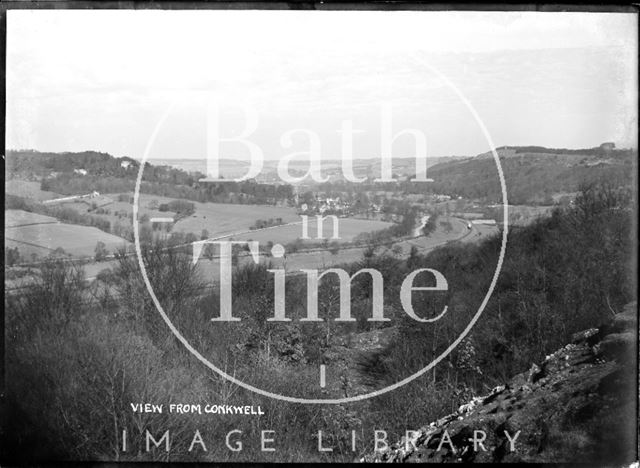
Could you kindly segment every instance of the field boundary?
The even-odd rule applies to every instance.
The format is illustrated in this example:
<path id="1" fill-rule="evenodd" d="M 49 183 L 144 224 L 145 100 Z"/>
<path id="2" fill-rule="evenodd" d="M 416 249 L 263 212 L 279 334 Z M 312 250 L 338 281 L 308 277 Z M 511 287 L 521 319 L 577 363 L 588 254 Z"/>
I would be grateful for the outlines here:
<path id="1" fill-rule="evenodd" d="M 5 225 L 5 230 L 8 229 L 23 227 L 29 226 L 40 225 L 57 224 L 61 224 L 60 220 L 56 220 L 54 221 L 44 222 L 28 223 L 16 225 L 13 225 L 9 226 Z"/>
<path id="2" fill-rule="evenodd" d="M 14 242 L 26 245 L 51 251 L 51 252 L 55 252 L 55 249 L 50 248 L 45 246 L 35 244 L 28 242 L 15 239 L 11 238 L 5 236 L 5 239 Z M 38 262 L 34 264 L 41 264 L 45 262 L 43 262 Z M 18 265 L 14 265 L 17 266 L 22 266 L 22 264 Z M 45 223 L 48 224 L 52 224 L 50 223 Z"/>

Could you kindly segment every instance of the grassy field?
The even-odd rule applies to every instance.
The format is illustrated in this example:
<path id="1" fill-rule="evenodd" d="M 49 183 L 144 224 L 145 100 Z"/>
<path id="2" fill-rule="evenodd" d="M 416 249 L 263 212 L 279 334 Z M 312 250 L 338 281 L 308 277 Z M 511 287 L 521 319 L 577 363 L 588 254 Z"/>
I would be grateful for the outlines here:
<path id="1" fill-rule="evenodd" d="M 462 242 L 476 242 L 484 239 L 488 237 L 496 234 L 500 232 L 498 226 L 484 225 L 473 225 L 472 231 L 467 236 L 462 239 Z"/>
<path id="2" fill-rule="evenodd" d="M 412 246 L 417 247 L 420 253 L 424 254 L 451 241 L 459 240 L 463 242 L 476 242 L 497 232 L 497 228 L 493 226 L 474 226 L 472 231 L 467 231 L 466 222 L 451 217 L 452 230 L 446 233 L 440 225 L 429 237 L 423 237 L 401 241 L 385 247 L 379 247 L 376 253 L 385 253 L 402 258 L 408 255 Z M 335 254 L 325 251 L 316 251 L 292 254 L 288 254 L 285 260 L 261 255 L 261 262 L 269 261 L 277 268 L 285 268 L 288 272 L 293 273 L 303 268 L 322 269 L 342 264 L 362 260 L 365 248 L 361 247 L 355 248 L 342 248 Z M 203 257 L 197 263 L 205 281 L 216 281 L 219 277 L 219 263 L 218 259 L 208 260 Z M 101 270 L 116 267 L 118 262 L 114 260 L 83 265 L 87 278 L 94 278 Z M 22 251 L 25 246 L 6 239 L 6 244 L 11 247 L 16 246 Z M 241 263 L 253 262 L 249 256 L 244 256 L 239 259 Z M 39 255 L 47 255 L 50 251 L 41 249 L 35 252 Z M 396 245 L 400 246 L 401 252 L 391 250 Z"/>
<path id="3" fill-rule="evenodd" d="M 24 263 L 33 261 L 32 253 L 38 258 L 41 259 L 51 254 L 53 250 L 45 247 L 40 247 L 35 245 L 27 244 L 23 242 L 13 240 L 5 237 L 5 248 L 17 248 L 21 256 L 21 259 L 19 263 Z"/>
<path id="4" fill-rule="evenodd" d="M 281 219 L 283 223 L 301 222 L 301 219 L 294 208 L 259 205 L 247 205 L 192 202 L 195 208 L 194 214 L 180 220 L 172 226 L 172 231 L 177 232 L 193 233 L 199 238 L 204 229 L 210 238 L 231 235 L 237 240 L 253 239 L 265 243 L 269 241 L 284 243 L 293 242 L 302 235 L 301 226 L 277 226 L 269 229 L 235 235 L 247 231 L 259 220 Z M 120 194 L 107 194 L 114 202 L 102 207 L 102 213 L 91 210 L 89 205 L 83 201 L 75 201 L 58 205 L 62 207 L 70 208 L 81 213 L 108 220 L 113 227 L 116 223 L 131 228 L 130 216 L 133 210 L 132 203 L 117 201 Z M 370 220 L 340 218 L 339 233 L 341 243 L 351 241 L 357 235 L 363 232 L 370 232 L 390 227 L 392 223 Z M 139 196 L 139 216 L 170 218 L 175 218 L 176 212 L 162 212 L 157 209 L 160 204 L 169 203 L 175 199 L 145 194 Z M 329 219 L 324 222 L 323 230 L 325 238 L 333 235 L 333 222 Z M 309 237 L 316 238 L 317 228 L 315 217 L 309 219 Z"/>
<path id="5" fill-rule="evenodd" d="M 58 223 L 57 219 L 49 216 L 20 210 L 14 210 L 5 210 L 5 228 L 15 227 L 33 224 L 41 224 Z"/>
<path id="6" fill-rule="evenodd" d="M 420 254 L 424 254 L 451 241 L 474 242 L 498 231 L 494 226 L 479 226 L 482 230 L 480 236 L 475 236 L 479 231 L 475 229 L 468 231 L 466 221 L 450 218 L 452 229 L 447 232 L 440 224 L 429 237 L 422 236 L 414 239 L 403 240 L 386 246 L 377 247 L 376 253 L 380 254 L 384 253 L 401 258 L 407 257 L 412 247 L 416 247 Z M 285 259 L 279 259 L 268 256 L 261 256 L 260 262 L 269 262 L 276 268 L 284 268 L 290 273 L 303 269 L 323 269 L 346 263 L 362 260 L 366 247 L 345 247 L 333 254 L 327 250 L 293 253 L 287 254 Z M 208 281 L 219 279 L 219 263 L 217 259 L 209 260 L 201 258 L 198 264 L 204 278 Z M 244 256 L 239 258 L 240 264 L 253 262 L 250 256 Z M 255 232 L 253 236 L 246 234 L 256 240 Z M 292 226 L 298 230 L 301 226 Z M 270 229 L 262 232 L 268 233 Z M 393 248 L 399 246 L 400 250 Z"/>
<path id="7" fill-rule="evenodd" d="M 259 220 L 265 220 L 281 218 L 284 224 L 301 220 L 294 208 L 259 205 L 251 205 L 204 203 L 193 202 L 195 209 L 194 214 L 180 220 L 172 226 L 172 231 L 189 232 L 196 234 L 199 238 L 204 229 L 208 232 L 209 237 L 217 237 L 246 231 Z M 133 211 L 133 205 L 125 201 L 118 201 L 120 193 L 104 195 L 114 201 L 102 207 L 101 213 L 90 209 L 90 199 L 57 204 L 56 207 L 70 208 L 82 214 L 86 214 L 108 220 L 113 227 L 117 223 L 123 226 L 125 231 L 129 231 L 133 228 L 129 218 Z M 147 194 L 140 194 L 138 208 L 140 217 L 157 218 L 175 218 L 176 212 L 158 211 L 158 205 L 168 203 L 175 199 Z M 11 193 L 36 200 L 42 200 L 59 197 L 59 195 L 39 190 L 39 182 L 19 182 L 14 180 L 7 183 L 7 193 Z M 13 220 L 7 225 L 26 224 L 19 220 Z M 310 225 L 315 231 L 315 225 Z"/>
<path id="8" fill-rule="evenodd" d="M 285 244 L 294 241 L 302 236 L 302 224 L 281 226 L 247 233 L 237 236 L 233 236 L 234 240 L 246 240 L 250 239 L 255 241 L 266 242 L 270 241 Z M 381 230 L 386 228 L 392 226 L 392 223 L 359 219 L 339 218 L 339 237 L 338 242 L 348 242 L 353 240 L 359 233 Z M 317 243 L 317 224 L 315 218 L 310 218 L 308 225 L 308 235 L 311 239 L 306 242 L 312 242 Z M 323 223 L 323 237 L 332 241 L 333 229 L 333 221 L 327 218 Z"/>
<path id="9" fill-rule="evenodd" d="M 206 203 L 195 203 L 195 211 L 193 215 L 183 219 L 174 225 L 173 230 L 200 234 L 203 229 L 208 230 L 210 238 L 248 230 L 259 219 L 264 220 L 282 218 L 284 223 L 294 222 L 300 220 L 294 208 L 262 205 L 249 205 Z"/>
<path id="10" fill-rule="evenodd" d="M 84 226 L 59 223 L 54 224 L 40 224 L 5 228 L 5 240 L 17 246 L 22 256 L 29 256 L 33 253 L 42 256 L 44 250 L 52 251 L 59 247 L 72 256 L 93 256 L 97 242 L 102 241 L 110 253 L 128 243 L 121 238 L 104 232 L 96 228 Z"/>
<path id="11" fill-rule="evenodd" d="M 180 220 L 173 225 L 172 231 L 190 232 L 195 234 L 199 237 L 203 230 L 207 230 L 210 237 L 217 237 L 247 230 L 259 219 L 280 218 L 286 223 L 300 220 L 293 208 L 268 206 L 264 205 L 246 205 L 190 202 L 196 207 L 194 214 Z M 139 216 L 146 215 L 150 218 L 157 217 L 174 217 L 177 213 L 169 212 L 162 212 L 152 207 L 175 200 L 170 198 L 146 194 L 140 194 L 139 201 Z M 113 223 L 117 221 L 124 224 L 127 219 L 119 218 L 116 213 L 132 213 L 132 204 L 125 202 L 116 202 L 104 207 L 111 213 L 97 215 L 94 211 L 90 214 L 105 218 Z M 111 199 L 118 200 L 118 194 L 108 194 Z M 86 208 L 77 207 L 72 204 L 67 205 L 73 208 L 86 211 Z"/>
<path id="12" fill-rule="evenodd" d="M 102 218 L 110 221 L 112 225 L 117 222 L 124 225 L 131 226 L 130 217 L 133 212 L 132 203 L 117 201 L 117 195 L 112 195 L 108 197 L 116 200 L 109 204 L 100 207 L 107 212 L 99 213 L 95 210 L 91 210 L 91 207 L 86 203 L 67 203 L 61 206 L 73 208 L 77 211 L 93 216 Z M 157 209 L 149 208 L 149 204 L 153 198 L 159 203 L 164 203 L 172 200 L 157 197 L 149 198 L 141 197 L 139 205 L 139 217 L 146 216 L 150 218 L 157 217 L 173 218 L 177 213 L 167 211 L 163 213 Z"/>
<path id="13" fill-rule="evenodd" d="M 40 182 L 34 181 L 26 181 L 14 179 L 5 181 L 5 193 L 25 198 L 30 198 L 39 201 L 52 199 L 61 197 L 62 195 L 53 192 L 43 191 L 40 188 Z"/>

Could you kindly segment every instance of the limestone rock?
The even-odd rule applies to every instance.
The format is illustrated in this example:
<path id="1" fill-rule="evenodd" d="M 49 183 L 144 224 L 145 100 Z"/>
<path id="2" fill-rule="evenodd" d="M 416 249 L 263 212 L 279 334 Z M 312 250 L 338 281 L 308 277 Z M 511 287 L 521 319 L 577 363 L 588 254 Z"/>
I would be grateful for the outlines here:
<path id="1" fill-rule="evenodd" d="M 384 452 L 365 456 L 361 461 L 372 462 L 580 462 L 611 465 L 630 464 L 635 458 L 637 341 L 637 304 L 628 305 L 607 324 L 574 334 L 571 343 L 551 354 L 541 364 L 533 364 L 529 371 L 515 377 L 505 385 L 497 387 L 484 397 L 476 397 L 453 413 L 437 420 L 420 430 L 406 447 L 404 439 Z M 476 442 L 482 438 L 482 447 Z M 454 447 L 446 443 L 450 439 Z"/>

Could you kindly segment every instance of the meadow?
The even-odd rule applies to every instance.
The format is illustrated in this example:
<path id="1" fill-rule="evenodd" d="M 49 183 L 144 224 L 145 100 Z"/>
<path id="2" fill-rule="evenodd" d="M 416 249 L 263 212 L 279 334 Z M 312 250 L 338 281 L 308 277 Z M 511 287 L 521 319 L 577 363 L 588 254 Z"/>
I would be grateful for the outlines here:
<path id="1" fill-rule="evenodd" d="M 62 195 L 52 192 L 40 190 L 41 184 L 37 181 L 30 181 L 15 179 L 5 180 L 5 193 L 25 198 L 29 198 L 40 201 L 62 197 Z"/>
<path id="2" fill-rule="evenodd" d="M 201 203 L 188 201 L 194 205 L 194 213 L 181 219 L 170 227 L 172 232 L 194 233 L 199 239 L 205 229 L 209 237 L 218 237 L 246 231 L 259 220 L 282 219 L 283 224 L 300 220 L 294 208 L 257 205 L 223 204 L 215 203 Z M 58 207 L 69 208 L 81 214 L 103 219 L 111 223 L 112 228 L 117 225 L 122 226 L 113 232 L 121 237 L 131 239 L 132 233 L 132 222 L 133 204 L 128 200 L 121 201 L 122 196 L 133 198 L 133 193 L 115 194 L 105 195 L 115 201 L 96 210 L 91 208 L 91 199 L 58 204 Z M 153 218 L 175 218 L 177 213 L 170 211 L 160 211 L 160 205 L 169 203 L 177 199 L 147 194 L 140 194 L 138 208 L 138 219 L 143 222 Z"/>
<path id="3" fill-rule="evenodd" d="M 29 212 L 21 210 L 9 209 L 11 210 L 5 210 L 5 228 L 16 227 L 27 225 L 57 223 L 58 221 L 56 218 L 36 213 Z"/>
<path id="4" fill-rule="evenodd" d="M 234 240 L 250 240 L 258 241 L 262 243 L 271 242 L 284 244 L 294 241 L 302 236 L 302 224 L 291 225 L 279 226 L 261 230 L 258 230 L 233 237 Z M 359 219 L 343 218 L 339 218 L 339 239 L 334 240 L 340 243 L 350 242 L 359 234 L 365 232 L 370 232 L 384 229 L 393 225 L 392 223 Z M 315 217 L 310 217 L 308 223 L 308 228 L 307 235 L 311 238 L 305 242 L 317 243 L 317 223 Z M 329 218 L 324 221 L 322 225 L 323 233 L 323 238 L 332 242 L 333 230 L 333 221 Z M 298 216 L 297 221 L 301 221 Z"/>
<path id="5" fill-rule="evenodd" d="M 437 248 L 454 241 L 469 242 L 478 242 L 492 236 L 499 230 L 494 226 L 475 226 L 471 232 L 467 230 L 466 223 L 461 220 L 453 218 L 448 218 L 451 222 L 452 230 L 445 230 L 443 226 L 438 225 L 435 231 L 428 236 L 407 239 L 376 247 L 375 252 L 378 256 L 384 254 L 400 260 L 409 256 L 412 248 L 416 248 L 419 254 L 424 255 Z M 289 273 L 295 273 L 301 269 L 315 269 L 322 270 L 343 264 L 358 262 L 364 258 L 368 246 L 343 246 L 331 253 L 330 249 L 315 248 L 307 251 L 288 252 L 285 258 L 278 259 L 264 253 L 260 257 L 260 263 L 268 262 L 275 268 L 284 268 Z M 208 259 L 201 257 L 198 263 L 198 268 L 200 272 L 207 281 L 216 281 L 219 277 L 219 262 L 218 258 Z M 285 227 L 280 227 L 233 237 L 234 241 L 243 238 L 264 241 L 256 236 L 262 233 L 272 235 L 271 231 L 277 231 Z M 247 265 L 253 263 L 252 257 L 245 253 L 238 258 L 238 265 Z M 93 275 L 97 274 L 98 268 L 90 270 Z M 289 226 L 294 229 L 300 230 L 300 226 Z M 376 223 L 376 222 L 360 220 L 364 223 Z M 359 221 L 355 220 L 341 219 L 340 221 Z"/>
<path id="6" fill-rule="evenodd" d="M 450 218 L 453 230 L 446 232 L 440 224 L 428 237 L 423 236 L 416 238 L 399 241 L 389 245 L 381 246 L 376 249 L 376 254 L 386 254 L 398 258 L 406 258 L 410 253 L 412 247 L 416 247 L 417 251 L 423 255 L 438 247 L 457 240 L 470 243 L 478 242 L 489 237 L 498 231 L 495 226 L 474 226 L 473 232 L 468 231 L 465 223 L 460 219 Z M 288 252 L 285 259 L 274 258 L 269 255 L 261 254 L 260 263 L 270 262 L 275 268 L 283 268 L 292 273 L 304 268 L 318 269 L 320 270 L 346 263 L 361 261 L 366 250 L 365 246 L 351 247 L 344 246 L 338 249 L 335 254 L 326 249 L 315 249 L 294 253 Z M 219 262 L 217 258 L 209 260 L 202 256 L 197 264 L 200 272 L 207 281 L 216 281 L 219 277 Z M 118 262 L 113 260 L 98 263 L 83 265 L 87 278 L 95 278 L 100 271 L 116 266 Z M 241 236 L 230 236 L 237 240 L 243 238 L 257 240 L 257 234 L 283 228 L 276 226 L 265 231 L 257 231 Z M 239 266 L 254 263 L 248 254 L 244 253 L 238 258 Z M 302 228 L 298 225 L 291 227 L 298 230 Z"/>
<path id="7" fill-rule="evenodd" d="M 62 248 L 68 254 L 75 256 L 93 256 L 97 242 L 103 242 L 107 250 L 111 252 L 127 244 L 122 238 L 106 233 L 94 227 L 60 223 L 48 223 L 44 224 L 33 224 L 13 227 L 5 226 L 5 240 L 18 247 L 23 256 L 30 256 L 33 252 L 40 256 L 44 250 L 53 251 L 58 248 Z"/>
<path id="8" fill-rule="evenodd" d="M 295 222 L 300 220 L 294 208 L 263 205 L 248 205 L 194 202 L 195 208 L 195 214 L 182 219 L 174 225 L 173 230 L 200 234 L 203 229 L 207 230 L 210 237 L 216 237 L 231 234 L 248 230 L 259 219 L 265 220 L 281 218 L 283 223 Z"/>
<path id="9" fill-rule="evenodd" d="M 31 244 L 27 244 L 23 242 L 15 240 L 5 237 L 5 249 L 12 249 L 17 248 L 20 253 L 21 257 L 21 262 L 29 262 L 33 260 L 33 254 L 38 258 L 42 258 L 46 257 L 51 254 L 53 250 L 46 247 Z"/>
<path id="10" fill-rule="evenodd" d="M 248 230 L 258 219 L 281 218 L 284 223 L 294 222 L 300 220 L 294 208 L 262 205 L 209 203 L 203 203 L 188 201 L 193 204 L 195 209 L 193 214 L 181 219 L 173 225 L 172 231 L 176 232 L 195 233 L 199 238 L 203 230 L 207 231 L 210 237 L 218 237 Z M 148 194 L 139 194 L 139 216 L 156 217 L 174 217 L 175 213 L 166 211 L 162 212 L 157 209 L 159 205 L 168 203 L 176 199 Z M 117 201 L 104 207 L 110 214 L 91 213 L 114 222 L 119 219 L 115 212 L 121 212 L 132 213 L 133 209 L 132 204 L 125 201 Z M 111 199 L 118 200 L 121 194 L 108 194 Z M 133 193 L 123 194 L 133 197 Z"/>

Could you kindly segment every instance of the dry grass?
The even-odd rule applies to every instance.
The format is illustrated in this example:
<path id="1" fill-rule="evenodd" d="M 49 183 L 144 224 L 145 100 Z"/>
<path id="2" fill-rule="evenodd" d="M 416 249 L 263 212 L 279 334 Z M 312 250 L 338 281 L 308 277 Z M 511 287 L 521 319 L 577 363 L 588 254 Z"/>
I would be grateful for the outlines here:
<path id="1" fill-rule="evenodd" d="M 215 237 L 230 234 L 247 230 L 259 219 L 267 220 L 271 218 L 282 218 L 284 223 L 294 222 L 300 220 L 294 208 L 269 206 L 265 205 L 246 205 L 211 203 L 195 203 L 195 213 L 191 216 L 181 220 L 174 226 L 174 230 L 199 234 L 205 228 L 211 237 Z"/>
<path id="2" fill-rule="evenodd" d="M 263 230 L 248 233 L 234 237 L 235 240 L 246 240 L 251 239 L 256 241 L 265 242 L 271 241 L 285 244 L 294 241 L 302 235 L 302 225 L 289 225 L 287 226 L 280 226 Z M 366 232 L 371 232 L 384 229 L 394 225 L 391 223 L 358 219 L 339 218 L 339 237 L 338 242 L 347 242 L 351 241 L 359 234 Z M 309 218 L 308 234 L 311 238 L 308 242 L 317 243 L 317 224 L 315 218 Z M 333 229 L 333 221 L 327 218 L 323 223 L 323 237 L 332 241 Z"/>
<path id="3" fill-rule="evenodd" d="M 5 193 L 25 198 L 29 198 L 40 201 L 52 199 L 61 197 L 62 195 L 52 192 L 44 191 L 40 189 L 40 182 L 34 181 L 27 181 L 15 179 L 5 180 Z"/>
<path id="4" fill-rule="evenodd" d="M 5 228 L 9 228 L 33 224 L 42 224 L 57 223 L 58 221 L 56 218 L 36 213 L 29 212 L 21 210 L 15 210 L 11 209 L 9 210 L 5 210 Z"/>
<path id="5" fill-rule="evenodd" d="M 128 243 L 121 238 L 104 232 L 94 227 L 60 223 L 58 224 L 45 224 L 5 228 L 5 239 L 14 241 L 23 255 L 30 255 L 32 250 L 41 256 L 42 248 L 52 250 L 60 247 L 73 256 L 92 256 L 97 242 L 101 241 L 105 244 L 107 249 L 111 252 Z"/>

